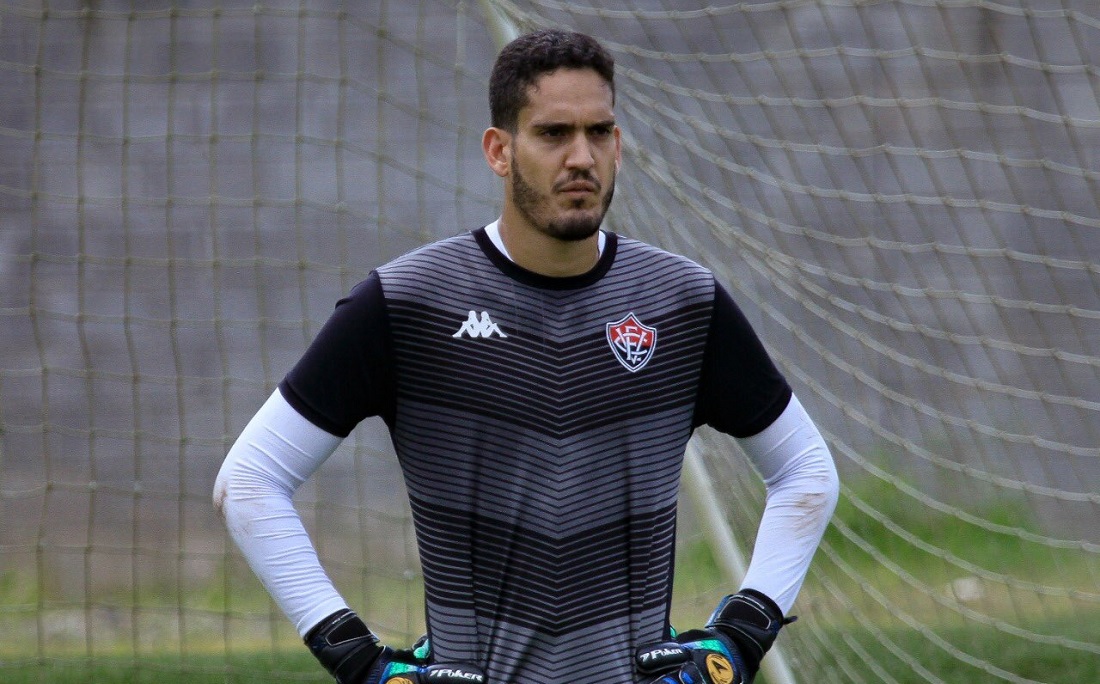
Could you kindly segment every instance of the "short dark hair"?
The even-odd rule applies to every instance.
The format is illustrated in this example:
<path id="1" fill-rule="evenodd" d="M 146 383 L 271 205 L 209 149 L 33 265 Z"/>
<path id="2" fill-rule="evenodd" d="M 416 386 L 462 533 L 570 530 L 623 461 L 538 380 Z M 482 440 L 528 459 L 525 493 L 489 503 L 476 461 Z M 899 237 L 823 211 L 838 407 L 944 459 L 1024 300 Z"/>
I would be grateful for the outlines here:
<path id="1" fill-rule="evenodd" d="M 493 127 L 514 131 L 517 125 L 520 110 L 528 104 L 528 89 L 542 76 L 562 68 L 575 69 L 593 69 L 608 83 L 614 103 L 614 59 L 598 41 L 589 35 L 562 29 L 544 29 L 522 35 L 505 46 L 497 57 L 490 76 L 489 97 L 491 123 Z"/>

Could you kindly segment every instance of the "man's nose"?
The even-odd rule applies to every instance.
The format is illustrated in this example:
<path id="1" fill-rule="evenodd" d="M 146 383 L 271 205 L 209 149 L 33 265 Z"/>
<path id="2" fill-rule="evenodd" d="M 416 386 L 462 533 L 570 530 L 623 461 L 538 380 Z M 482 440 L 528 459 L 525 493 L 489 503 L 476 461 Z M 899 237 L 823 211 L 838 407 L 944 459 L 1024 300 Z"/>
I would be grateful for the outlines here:
<path id="1" fill-rule="evenodd" d="M 592 150 L 592 144 L 584 134 L 578 134 L 574 138 L 570 146 L 566 161 L 567 167 L 574 169 L 585 169 L 592 168 L 595 164 L 595 157 Z"/>

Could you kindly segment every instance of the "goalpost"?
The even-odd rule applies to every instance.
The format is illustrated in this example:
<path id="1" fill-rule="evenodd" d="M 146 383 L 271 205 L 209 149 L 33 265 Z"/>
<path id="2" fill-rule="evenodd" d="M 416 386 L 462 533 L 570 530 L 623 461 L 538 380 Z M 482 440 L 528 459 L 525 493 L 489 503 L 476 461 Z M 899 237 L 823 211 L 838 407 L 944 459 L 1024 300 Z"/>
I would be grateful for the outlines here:
<path id="1" fill-rule="evenodd" d="M 489 65 L 508 31 L 560 24 L 596 34 L 617 57 L 618 115 L 628 144 L 608 227 L 688 255 L 711 268 L 733 292 L 830 444 L 842 476 L 842 500 L 771 668 L 758 682 L 1077 682 L 1100 678 L 1100 59 L 1100 7 L 1084 0 L 752 0 L 741 2 L 494 0 L 264 1 L 13 0 L 0 4 L 0 636 L 0 681 L 56 682 L 108 667 L 195 681 L 229 681 L 261 663 L 272 681 L 315 681 L 319 671 L 227 540 L 209 502 L 213 477 L 230 443 L 347 291 L 374 267 L 426 241 L 484 224 L 496 216 L 498 188 L 480 153 Z M 368 421 L 299 494 L 299 507 L 336 582 L 387 640 L 409 644 L 422 630 L 422 596 L 406 501 L 384 429 Z M 709 485 L 683 501 L 674 621 L 696 624 L 730 588 L 731 558 L 749 552 L 764 493 L 758 478 L 731 441 L 703 429 L 693 443 L 685 482 Z"/>

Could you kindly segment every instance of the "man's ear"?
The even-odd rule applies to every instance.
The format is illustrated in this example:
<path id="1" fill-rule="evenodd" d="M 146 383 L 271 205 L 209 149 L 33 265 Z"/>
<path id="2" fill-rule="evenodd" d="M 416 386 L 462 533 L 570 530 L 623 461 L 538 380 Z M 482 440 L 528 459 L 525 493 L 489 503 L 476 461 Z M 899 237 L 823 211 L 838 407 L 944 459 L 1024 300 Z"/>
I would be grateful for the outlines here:
<path id="1" fill-rule="evenodd" d="M 484 131 L 482 143 L 484 155 L 489 166 L 495 174 L 501 177 L 506 177 L 510 172 L 512 156 L 512 135 L 503 129 L 492 127 Z"/>

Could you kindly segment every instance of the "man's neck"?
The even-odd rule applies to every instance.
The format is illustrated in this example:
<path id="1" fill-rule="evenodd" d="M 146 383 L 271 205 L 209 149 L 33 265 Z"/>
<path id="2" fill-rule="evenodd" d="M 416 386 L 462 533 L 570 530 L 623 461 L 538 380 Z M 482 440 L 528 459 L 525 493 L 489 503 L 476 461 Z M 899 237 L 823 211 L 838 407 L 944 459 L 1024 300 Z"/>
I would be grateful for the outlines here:
<path id="1" fill-rule="evenodd" d="M 497 223 L 505 254 L 514 262 L 525 269 L 541 275 L 553 277 L 565 277 L 581 275 L 592 269 L 599 260 L 603 239 L 602 233 L 598 231 L 588 238 L 577 241 L 560 240 L 546 235 L 536 230 L 517 227 L 517 223 L 502 217 Z"/>

